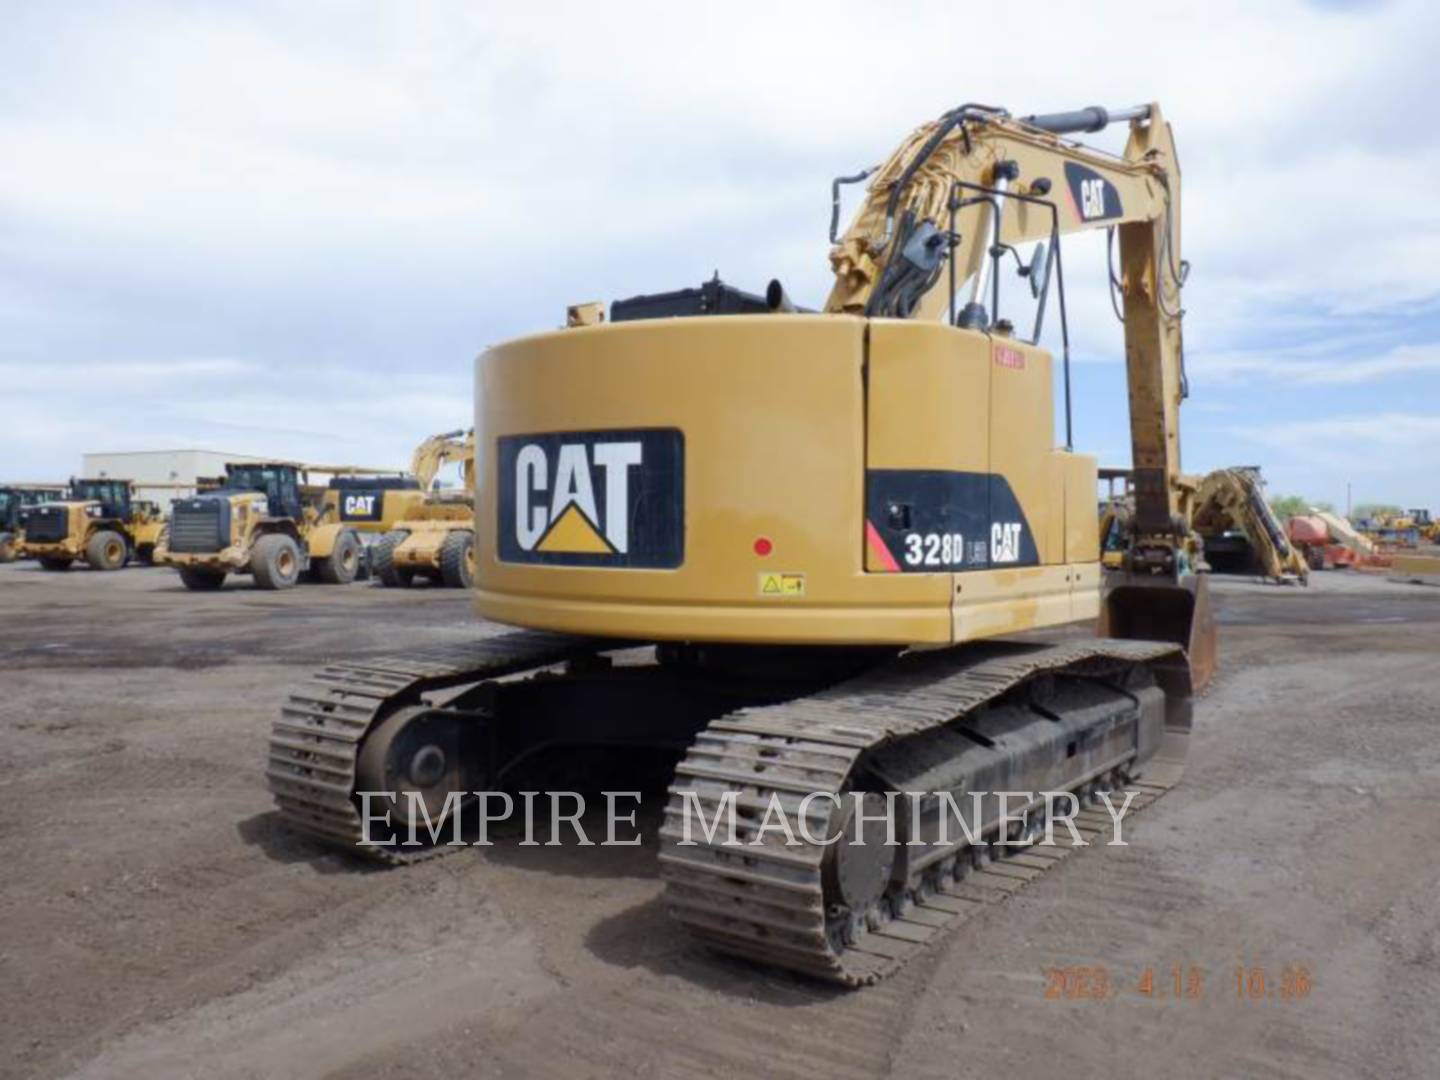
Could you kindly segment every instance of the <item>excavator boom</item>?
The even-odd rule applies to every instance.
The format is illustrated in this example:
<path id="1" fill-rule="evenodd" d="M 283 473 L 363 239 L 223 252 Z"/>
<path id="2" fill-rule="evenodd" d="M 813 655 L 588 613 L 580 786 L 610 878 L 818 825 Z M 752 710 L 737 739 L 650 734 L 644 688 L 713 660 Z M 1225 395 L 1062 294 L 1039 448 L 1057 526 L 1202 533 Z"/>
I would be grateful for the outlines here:
<path id="1" fill-rule="evenodd" d="M 1156 103 L 1123 110 L 1090 109 L 1016 119 L 999 109 L 966 104 L 919 128 L 879 167 L 836 182 L 836 212 L 842 182 L 869 178 L 866 197 L 849 229 L 836 239 L 829 259 L 836 275 L 826 311 L 948 321 L 957 326 L 987 329 L 994 325 L 1003 255 L 1029 241 L 1051 242 L 1040 269 L 1046 286 L 1062 269 L 1055 243 L 1062 234 L 1104 228 L 1118 236 L 1130 406 L 1136 527 L 1150 539 L 1176 538 L 1180 463 L 1179 406 L 1186 393 L 1179 294 L 1188 270 L 1180 254 L 1180 169 L 1170 128 Z M 1119 159 L 1065 138 L 1078 131 L 1094 132 L 1118 120 L 1130 122 L 1129 138 Z"/>
<path id="2" fill-rule="evenodd" d="M 438 473 L 446 464 L 457 461 L 462 463 L 467 488 L 473 486 L 474 430 L 457 429 L 453 431 L 430 436 L 419 444 L 413 453 L 410 472 L 417 480 L 422 491 L 429 491 Z"/>
<path id="3" fill-rule="evenodd" d="M 1064 234 L 1104 228 L 1119 248 L 1117 291 L 1124 325 L 1132 458 L 1132 502 L 1123 570 L 1111 576 L 1102 615 L 1102 632 L 1159 637 L 1186 645 L 1196 686 L 1207 685 L 1214 671 L 1214 647 L 1206 581 L 1193 573 L 1198 540 L 1188 526 L 1180 450 L 1180 405 L 1188 393 L 1184 364 L 1181 293 L 1189 269 L 1180 252 L 1180 168 L 1171 130 L 1157 103 L 1113 111 L 1098 107 L 1018 119 L 992 106 L 964 105 L 919 128 L 880 166 L 834 182 L 831 264 L 836 276 L 825 310 L 874 317 L 941 318 L 954 326 L 992 331 L 998 326 L 1001 270 L 1007 254 L 1013 253 L 1040 299 L 1032 338 L 1039 339 L 1052 280 L 1059 294 L 1064 360 L 1066 447 L 1072 446 L 1068 345 L 1060 241 Z M 1113 122 L 1128 122 L 1128 139 L 1119 158 L 1077 143 L 1069 135 L 1101 130 Z M 841 185 L 869 179 L 864 201 L 844 236 L 836 234 Z M 1021 243 L 1048 241 L 1027 266 L 1018 254 Z"/>

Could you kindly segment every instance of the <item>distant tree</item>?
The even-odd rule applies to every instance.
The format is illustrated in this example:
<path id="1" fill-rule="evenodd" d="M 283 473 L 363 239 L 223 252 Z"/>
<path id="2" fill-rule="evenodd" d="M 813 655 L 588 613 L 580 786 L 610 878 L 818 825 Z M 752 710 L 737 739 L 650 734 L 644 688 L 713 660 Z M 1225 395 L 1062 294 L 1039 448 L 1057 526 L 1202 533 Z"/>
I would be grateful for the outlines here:
<path id="1" fill-rule="evenodd" d="M 1302 496 L 1296 495 L 1278 495 L 1269 499 L 1269 503 L 1277 518 L 1284 521 L 1293 516 L 1306 514 L 1314 504 Z"/>
<path id="2" fill-rule="evenodd" d="M 1371 518 L 1385 514 L 1397 515 L 1403 513 L 1402 508 L 1395 504 L 1375 503 L 1363 503 L 1356 505 L 1353 509 L 1352 516 L 1356 518 Z"/>

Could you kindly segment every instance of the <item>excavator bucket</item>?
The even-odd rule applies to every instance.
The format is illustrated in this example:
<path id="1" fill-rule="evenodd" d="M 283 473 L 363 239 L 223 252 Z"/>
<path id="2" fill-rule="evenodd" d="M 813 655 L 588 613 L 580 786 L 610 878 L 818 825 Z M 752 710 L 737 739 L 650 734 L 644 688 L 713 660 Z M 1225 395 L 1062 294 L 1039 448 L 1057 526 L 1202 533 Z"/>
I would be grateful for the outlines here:
<path id="1" fill-rule="evenodd" d="M 1216 631 L 1208 593 L 1208 575 L 1192 574 L 1180 583 L 1161 577 L 1133 575 L 1117 576 L 1107 588 L 1100 618 L 1099 631 L 1101 637 L 1173 642 L 1184 647 L 1188 665 L 1191 692 L 1201 694 L 1212 680 L 1216 665 Z"/>

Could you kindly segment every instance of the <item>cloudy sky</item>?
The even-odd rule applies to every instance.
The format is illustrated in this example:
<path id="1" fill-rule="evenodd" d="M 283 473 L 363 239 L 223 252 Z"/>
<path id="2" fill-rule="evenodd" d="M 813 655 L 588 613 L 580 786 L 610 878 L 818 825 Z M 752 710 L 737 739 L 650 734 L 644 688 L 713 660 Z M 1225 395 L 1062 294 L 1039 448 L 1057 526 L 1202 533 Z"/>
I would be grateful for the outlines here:
<path id="1" fill-rule="evenodd" d="M 1184 171 L 1185 253 L 1195 266 L 1184 306 L 1193 396 L 1185 412 L 1185 468 L 1261 463 L 1273 490 L 1343 503 L 1346 495 L 1440 508 L 1440 82 L 1440 10 L 1431 0 L 972 4 L 622 3 L 6 3 L 0 55 L 0 477 L 46 479 L 78 469 L 80 451 L 195 446 L 332 461 L 401 464 L 418 437 L 468 421 L 472 358 L 487 343 L 559 323 L 567 303 L 693 285 L 713 272 L 754 291 L 778 275 L 803 304 L 825 297 L 829 178 L 878 161 L 915 125 L 962 101 L 986 101 L 1020 113 L 1159 100 L 1174 123 Z M 1128 462 L 1121 336 L 1104 295 L 1104 247 L 1085 236 L 1065 246 L 1076 354 L 1077 445 L 1116 465 Z"/>

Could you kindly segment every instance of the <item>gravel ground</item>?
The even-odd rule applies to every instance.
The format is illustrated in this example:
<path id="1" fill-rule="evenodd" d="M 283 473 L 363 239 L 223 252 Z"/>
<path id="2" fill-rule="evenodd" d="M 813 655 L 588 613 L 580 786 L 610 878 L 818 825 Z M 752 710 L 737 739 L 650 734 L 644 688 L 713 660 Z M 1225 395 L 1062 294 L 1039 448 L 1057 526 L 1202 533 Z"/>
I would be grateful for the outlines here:
<path id="1" fill-rule="evenodd" d="M 0 775 L 12 814 L 0 821 L 0 1075 L 101 1077 L 724 1076 L 862 1077 L 1057 1076 L 1434 1077 L 1440 1040 L 1440 590 L 1344 573 L 1316 574 L 1308 590 L 1216 579 L 1223 670 L 1199 707 L 1186 782 L 1127 827 L 1128 847 L 1090 850 L 952 934 L 927 958 L 880 987 L 848 994 L 713 956 L 687 942 L 659 905 L 651 808 L 642 848 L 524 848 L 504 843 L 401 870 L 372 870 L 287 833 L 272 812 L 261 769 L 269 722 L 287 685 L 320 661 L 464 639 L 483 631 L 460 594 L 312 586 L 272 595 L 233 585 L 214 595 L 186 594 L 165 569 L 51 575 L 24 563 L 0 567 Z M 1106 997 L 1049 997 L 1057 971 L 1081 972 L 1112 987 Z M 1303 969 L 1309 993 L 1291 996 Z"/>

